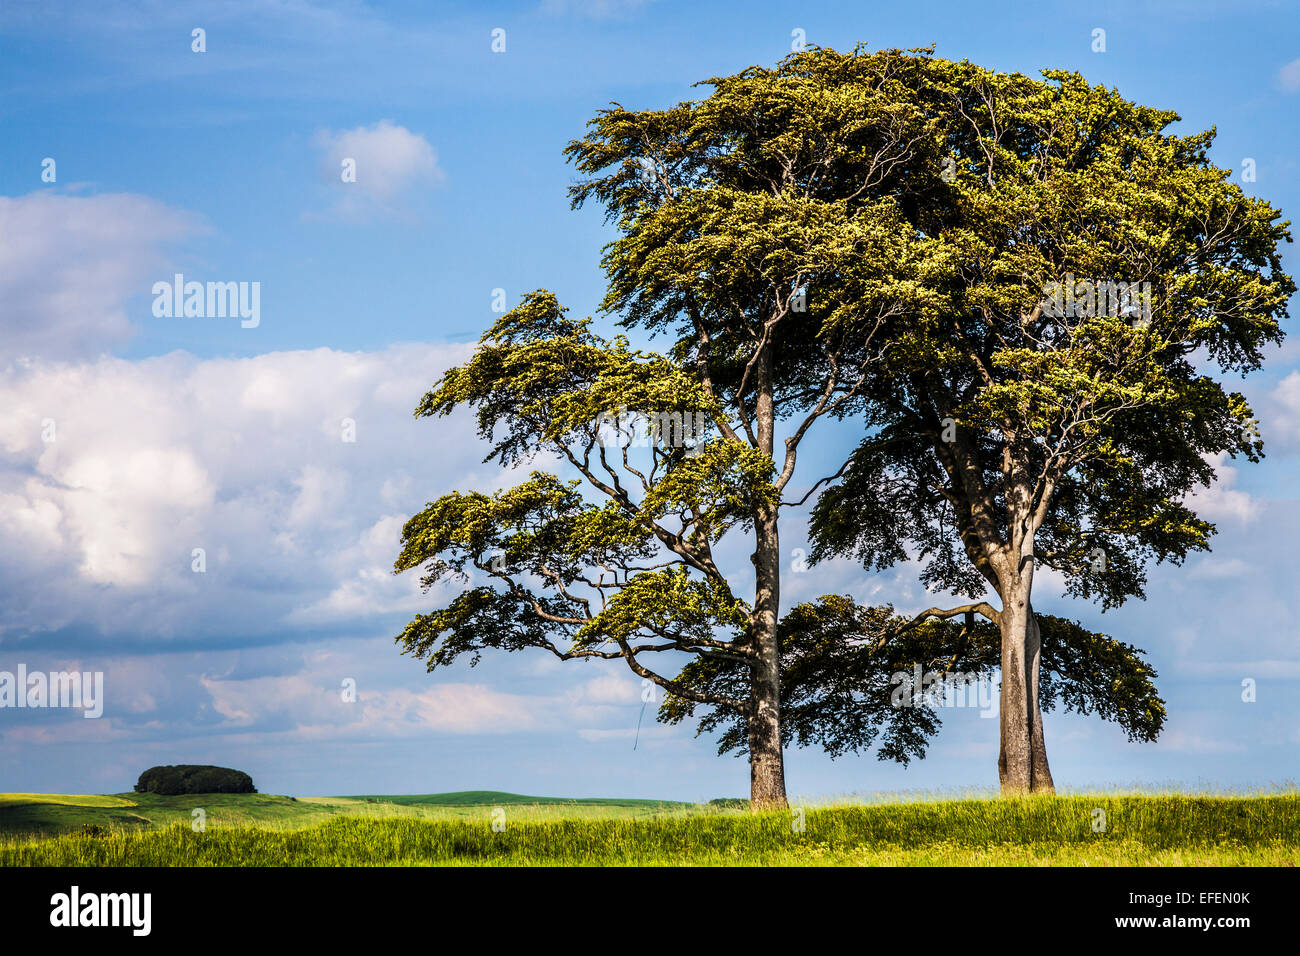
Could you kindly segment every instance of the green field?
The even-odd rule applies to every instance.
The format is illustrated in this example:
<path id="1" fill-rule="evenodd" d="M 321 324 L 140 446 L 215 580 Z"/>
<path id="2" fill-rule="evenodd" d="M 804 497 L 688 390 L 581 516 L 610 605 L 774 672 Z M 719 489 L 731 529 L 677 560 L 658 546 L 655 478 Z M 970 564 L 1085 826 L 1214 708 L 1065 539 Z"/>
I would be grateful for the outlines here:
<path id="1" fill-rule="evenodd" d="M 477 791 L 453 794 L 294 798 L 258 794 L 175 797 L 129 794 L 108 797 L 0 794 L 0 865 L 161 866 L 534 865 L 1295 865 L 1300 859 L 1300 794 L 1245 797 L 1166 795 L 1089 795 L 1011 799 L 930 800 L 813 806 L 797 812 L 750 813 L 733 801 L 693 804 L 643 800 L 567 800 Z M 206 830 L 194 832 L 189 815 L 196 805 L 206 809 Z M 490 821 L 495 808 L 503 812 L 504 830 L 494 831 Z M 1105 831 L 1093 831 L 1098 809 L 1105 812 Z"/>
<path id="2" fill-rule="evenodd" d="M 166 796 L 131 793 L 108 795 L 0 794 L 0 839 L 9 841 L 62 835 L 96 827 L 106 830 L 128 832 L 156 829 L 176 824 L 191 825 L 194 809 L 203 809 L 208 829 L 248 826 L 275 830 L 304 828 L 342 816 L 353 818 L 397 818 L 435 820 L 481 819 L 495 807 L 509 807 L 511 818 L 519 821 L 545 819 L 635 818 L 697 812 L 696 804 L 627 799 L 570 799 L 537 797 L 491 791 L 417 795 L 373 795 L 295 798 L 265 794 L 206 794 L 199 796 Z"/>

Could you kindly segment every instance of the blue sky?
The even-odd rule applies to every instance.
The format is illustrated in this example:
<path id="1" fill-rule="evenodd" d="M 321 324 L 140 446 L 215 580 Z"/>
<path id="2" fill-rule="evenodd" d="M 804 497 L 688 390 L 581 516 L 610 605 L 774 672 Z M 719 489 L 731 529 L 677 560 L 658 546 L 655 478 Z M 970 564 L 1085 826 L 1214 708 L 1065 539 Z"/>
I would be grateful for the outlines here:
<path id="1" fill-rule="evenodd" d="M 298 794 L 502 789 L 545 794 L 702 798 L 747 792 L 747 769 L 686 729 L 644 723 L 634 751 L 641 688 L 626 667 L 497 656 L 430 677 L 391 643 L 410 613 L 438 601 L 390 572 L 402 519 L 442 492 L 508 486 L 463 419 L 413 422 L 414 402 L 492 320 L 492 292 L 551 288 L 577 313 L 591 312 L 602 294 L 599 249 L 611 236 L 597 208 L 569 211 L 563 148 L 608 101 L 655 108 L 697 95 L 693 82 L 783 57 L 797 29 L 819 46 L 917 47 L 1002 70 L 1073 69 L 1138 101 L 1180 112 L 1185 130 L 1218 127 L 1214 159 L 1238 177 L 1250 157 L 1257 179 L 1242 185 L 1295 218 L 1300 207 L 1300 6 L 1294 3 L 899 4 L 542 0 L 514 3 L 31 3 L 9 0 L 0 9 L 0 668 L 104 670 L 108 702 L 98 721 L 67 710 L 0 710 L 0 791 L 120 791 L 152 763 L 219 763 L 249 771 L 262 790 Z M 1290 341 L 1242 386 L 1258 412 L 1269 457 L 1260 465 L 1226 463 L 1199 501 L 1220 530 L 1213 553 L 1152 574 L 1148 598 L 1104 615 L 1040 582 L 1039 610 L 1067 614 L 1147 649 L 1171 716 L 1161 742 L 1136 746 L 1099 721 L 1050 715 L 1047 741 L 1057 782 L 1069 786 L 1173 782 L 1244 786 L 1300 778 L 1300 633 L 1290 607 L 1300 526 L 1300 350 Z M 830 761 L 814 751 L 788 755 L 792 794 L 995 785 L 996 722 L 953 710 L 926 760 L 905 770 L 865 756 Z M 152 285 L 180 271 L 189 279 L 261 283 L 260 322 L 154 317 Z M 788 576 L 785 604 L 834 591 L 911 608 L 930 604 L 908 567 L 872 576 L 844 561 Z M 340 156 L 358 158 L 358 182 L 340 183 Z M 356 421 L 357 442 L 339 441 L 340 419 Z M 338 687 L 354 678 L 360 700 L 344 705 Z M 783 529 L 790 550 L 804 543 L 796 520 Z M 192 52 L 192 29 L 206 30 L 206 53 Z M 208 570 L 192 572 L 193 548 L 203 547 Z M 1257 681 L 1257 700 L 1241 701 L 1244 678 Z M 491 51 L 493 29 L 505 30 L 506 52 Z M 41 180 L 44 159 L 55 160 L 55 182 Z M 1105 30 L 1105 52 L 1093 52 L 1093 30 Z"/>

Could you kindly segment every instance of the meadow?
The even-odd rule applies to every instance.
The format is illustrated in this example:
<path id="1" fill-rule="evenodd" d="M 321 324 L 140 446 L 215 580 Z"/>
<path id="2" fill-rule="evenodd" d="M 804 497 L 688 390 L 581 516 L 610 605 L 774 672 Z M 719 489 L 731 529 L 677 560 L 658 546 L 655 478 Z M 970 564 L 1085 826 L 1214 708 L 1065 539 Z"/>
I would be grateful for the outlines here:
<path id="1" fill-rule="evenodd" d="M 789 811 L 751 813 L 739 799 L 697 804 L 644 800 L 566 800 L 477 791 L 453 794 L 295 798 L 259 794 L 174 797 L 134 794 L 103 796 L 0 794 L 0 866 L 709 865 L 843 865 L 1294 866 L 1300 859 L 1300 794 L 1225 796 L 1174 794 L 1093 794 L 1027 798 L 929 799 L 810 805 Z M 190 825 L 196 805 L 207 815 L 201 833 Z"/>

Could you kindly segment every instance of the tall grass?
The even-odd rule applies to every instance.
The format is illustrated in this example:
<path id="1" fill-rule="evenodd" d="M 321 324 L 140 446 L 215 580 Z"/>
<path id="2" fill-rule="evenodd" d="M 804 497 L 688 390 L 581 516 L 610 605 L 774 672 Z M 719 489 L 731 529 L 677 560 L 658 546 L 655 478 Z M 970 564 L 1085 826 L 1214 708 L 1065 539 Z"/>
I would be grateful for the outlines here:
<path id="1" fill-rule="evenodd" d="M 707 814 L 635 819 L 516 819 L 507 811 L 504 831 L 494 833 L 487 820 L 338 817 L 304 829 L 276 830 L 246 826 L 211 826 L 201 834 L 182 824 L 147 832 L 111 831 L 101 836 L 70 835 L 37 841 L 0 843 L 0 865 L 99 866 L 579 865 L 850 864 L 1138 864 L 1146 862 L 1293 865 L 1300 859 L 1300 795 L 1247 798 L 1172 795 L 1040 797 L 838 806 L 803 811 L 801 832 L 798 812 Z M 1104 811 L 1104 831 L 1094 830 L 1098 810 Z"/>

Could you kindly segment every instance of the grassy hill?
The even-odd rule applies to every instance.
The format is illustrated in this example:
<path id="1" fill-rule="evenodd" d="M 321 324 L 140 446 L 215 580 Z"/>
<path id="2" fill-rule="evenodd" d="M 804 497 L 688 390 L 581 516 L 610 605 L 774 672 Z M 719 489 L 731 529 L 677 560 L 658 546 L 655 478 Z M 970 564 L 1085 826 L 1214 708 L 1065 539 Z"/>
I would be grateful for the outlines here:
<path id="1" fill-rule="evenodd" d="M 654 811 L 689 808 L 695 805 L 683 802 L 625 798 L 558 798 L 530 796 L 497 791 L 462 791 L 438 794 L 410 795 L 366 795 L 325 799 L 341 799 L 391 803 L 404 806 L 436 806 L 451 807 L 466 806 L 481 807 L 487 805 L 497 806 L 520 805 L 571 807 L 602 807 Z"/>
<path id="2" fill-rule="evenodd" d="M 129 793 L 110 795 L 0 794 L 0 838 L 48 837 L 94 827 L 125 830 L 152 829 L 178 824 L 191 825 L 193 809 L 204 809 L 207 827 L 254 826 L 270 829 L 298 829 L 341 816 L 371 818 L 401 817 L 417 819 L 487 819 L 493 807 L 510 807 L 513 820 L 538 820 L 565 817 L 586 819 L 651 817 L 692 812 L 693 804 L 649 800 L 584 798 L 576 799 L 538 797 L 492 791 L 467 791 L 454 793 L 414 795 L 371 795 L 297 798 L 264 794 L 213 794 L 170 796 Z"/>

